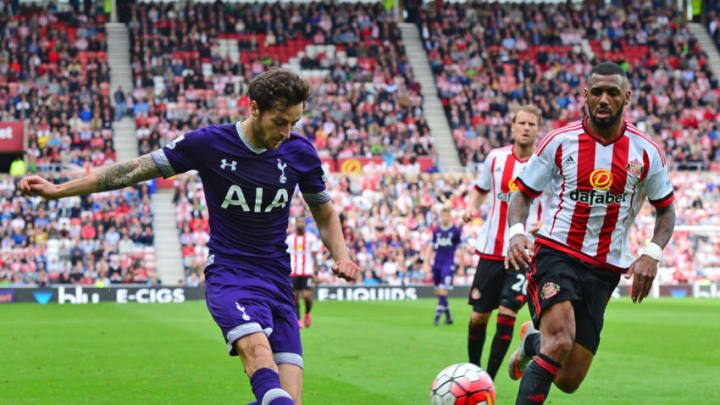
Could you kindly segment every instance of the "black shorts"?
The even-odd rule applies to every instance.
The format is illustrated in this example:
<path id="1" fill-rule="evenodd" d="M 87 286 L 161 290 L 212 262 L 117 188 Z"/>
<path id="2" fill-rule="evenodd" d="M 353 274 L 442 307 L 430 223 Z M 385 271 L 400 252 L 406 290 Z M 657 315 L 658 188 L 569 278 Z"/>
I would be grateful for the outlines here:
<path id="1" fill-rule="evenodd" d="M 605 269 L 599 268 L 567 254 L 545 246 L 540 246 L 536 251 L 530 268 L 527 274 L 529 305 L 530 311 L 535 327 L 539 329 L 539 318 L 543 311 L 555 304 L 565 301 L 571 301 L 574 308 L 576 329 L 575 334 L 575 341 L 595 354 L 599 345 L 604 319 L 604 315 L 607 304 L 620 279 L 620 274 Z"/>
<path id="2" fill-rule="evenodd" d="M 312 276 L 295 276 L 291 277 L 292 281 L 292 290 L 311 290 L 313 287 L 313 280 Z"/>
<path id="3" fill-rule="evenodd" d="M 488 313 L 502 306 L 516 312 L 523 306 L 526 300 L 524 293 L 526 283 L 525 274 L 511 270 L 505 270 L 503 261 L 480 259 L 472 284 L 468 301 L 468 304 L 473 306 L 473 311 L 481 313 Z"/>

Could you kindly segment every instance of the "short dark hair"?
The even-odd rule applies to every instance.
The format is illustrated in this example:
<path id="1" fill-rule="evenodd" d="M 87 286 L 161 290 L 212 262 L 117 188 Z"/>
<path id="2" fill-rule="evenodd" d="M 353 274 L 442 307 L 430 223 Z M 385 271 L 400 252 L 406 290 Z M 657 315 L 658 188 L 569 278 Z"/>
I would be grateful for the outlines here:
<path id="1" fill-rule="evenodd" d="M 292 106 L 305 102 L 310 96 L 310 87 L 308 83 L 297 74 L 287 69 L 279 68 L 273 68 L 255 77 L 249 84 L 248 93 L 250 99 L 257 102 L 261 112 L 273 109 L 284 110 Z"/>
<path id="2" fill-rule="evenodd" d="M 615 75 L 620 75 L 623 79 L 627 78 L 626 72 L 618 64 L 611 62 L 603 62 L 594 66 L 591 70 L 589 74 L 588 78 L 595 74 L 604 76 Z"/>

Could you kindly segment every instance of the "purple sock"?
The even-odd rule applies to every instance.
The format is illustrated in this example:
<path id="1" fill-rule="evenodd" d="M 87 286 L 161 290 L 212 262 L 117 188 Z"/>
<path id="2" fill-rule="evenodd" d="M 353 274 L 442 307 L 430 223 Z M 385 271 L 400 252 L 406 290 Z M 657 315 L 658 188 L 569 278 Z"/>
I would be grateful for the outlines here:
<path id="1" fill-rule="evenodd" d="M 265 405 L 294 405 L 294 402 L 291 397 L 280 385 L 278 373 L 269 368 L 262 368 L 255 371 L 250 379 L 251 381 L 252 389 L 257 401 L 257 403 Z"/>
<path id="2" fill-rule="evenodd" d="M 437 322 L 445 311 L 447 307 L 447 298 L 444 296 L 438 296 L 438 303 L 436 309 L 435 322 Z"/>
<path id="3" fill-rule="evenodd" d="M 439 296 L 441 304 L 442 305 L 445 307 L 444 311 L 447 320 L 451 320 L 452 318 L 450 314 L 448 301 L 447 296 Z"/>

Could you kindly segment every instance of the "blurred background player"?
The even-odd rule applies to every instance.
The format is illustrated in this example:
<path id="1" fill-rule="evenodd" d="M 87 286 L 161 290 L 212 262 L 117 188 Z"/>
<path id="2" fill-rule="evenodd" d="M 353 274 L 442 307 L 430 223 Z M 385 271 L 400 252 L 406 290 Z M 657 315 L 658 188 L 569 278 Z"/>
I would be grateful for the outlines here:
<path id="1" fill-rule="evenodd" d="M 448 290 L 452 289 L 453 283 L 453 274 L 455 262 L 455 252 L 461 242 L 461 235 L 462 231 L 452 223 L 451 210 L 450 206 L 445 206 L 441 209 L 439 225 L 434 229 L 432 237 L 432 243 L 428 247 L 425 253 L 428 269 L 430 265 L 430 259 L 435 249 L 434 260 L 432 266 L 432 274 L 435 287 L 435 292 L 438 297 L 438 303 L 433 324 L 437 326 L 443 313 L 446 315 L 445 324 L 452 324 L 453 322 L 448 303 L 447 296 Z"/>
<path id="2" fill-rule="evenodd" d="M 545 402 L 552 383 L 566 393 L 575 392 L 585 377 L 599 345 L 606 306 L 622 275 L 634 276 L 631 294 L 632 302 L 641 302 L 647 296 L 657 271 L 663 248 L 671 238 L 675 223 L 674 194 L 662 150 L 651 138 L 623 119 L 624 107 L 632 97 L 625 71 L 616 63 L 606 62 L 592 67 L 584 90 L 588 117 L 545 135 L 529 163 L 516 182 L 520 190 L 511 200 L 508 216 L 510 243 L 506 260 L 517 270 L 527 269 L 529 306 L 532 320 L 521 328 L 521 345 L 510 357 L 509 370 L 512 380 L 522 377 L 515 405 L 541 404 Z M 657 210 L 652 240 L 635 261 L 629 253 L 628 234 L 646 196 Z M 546 222 L 535 239 L 534 246 L 526 237 L 523 229 L 531 204 L 549 184 L 551 189 L 545 193 L 552 196 L 552 221 Z"/>
<path id="3" fill-rule="evenodd" d="M 317 261 L 317 255 L 321 248 L 319 239 L 311 232 L 306 232 L 306 220 L 303 214 L 295 218 L 295 232 L 289 235 L 286 240 L 288 247 L 288 252 L 290 253 L 292 286 L 299 328 L 308 327 L 311 325 L 311 311 L 313 304 L 313 288 L 316 281 L 316 275 L 318 266 Z M 305 310 L 304 321 L 301 317 L 300 304 L 300 294 L 304 298 L 305 306 Z"/>
<path id="4" fill-rule="evenodd" d="M 223 125 L 213 125 L 189 132 L 175 139 L 163 148 L 135 159 L 97 168 L 87 176 L 60 184 L 53 184 L 39 176 L 29 176 L 20 180 L 19 187 L 27 196 L 31 193 L 47 199 L 54 199 L 122 188 L 160 176 L 167 178 L 189 170 L 197 170 L 202 180 L 210 218 L 210 254 L 207 259 L 205 292 L 208 309 L 222 331 L 230 355 L 238 355 L 243 363 L 258 404 L 267 405 L 301 404 L 303 357 L 290 280 L 290 266 L 286 243 L 290 204 L 296 185 L 300 189 L 318 226 L 322 240 L 335 261 L 331 270 L 346 280 L 356 280 L 362 272 L 350 259 L 338 218 L 325 186 L 325 178 L 318 154 L 309 140 L 290 131 L 301 117 L 310 89 L 308 83 L 296 74 L 286 69 L 270 69 L 251 80 L 248 91 L 251 102 L 251 115 L 246 121 Z"/>
<path id="5" fill-rule="evenodd" d="M 480 366 L 482 352 L 486 335 L 487 324 L 493 310 L 498 309 L 496 332 L 492 344 L 486 372 L 494 379 L 508 349 L 512 336 L 517 313 L 525 302 L 525 288 L 526 282 L 524 274 L 505 268 L 504 260 L 508 245 L 507 218 L 508 207 L 511 195 L 518 189 L 514 179 L 522 171 L 535 149 L 535 144 L 542 118 L 538 109 L 531 105 L 525 105 L 520 107 L 514 116 L 511 128 L 514 144 L 491 150 L 482 167 L 480 175 L 463 218 L 465 222 L 471 221 L 476 214 L 480 204 L 488 193 L 492 193 L 492 211 L 484 224 L 475 249 L 480 258 L 472 285 L 468 303 L 473 306 L 468 335 L 468 348 L 469 362 Z M 537 201 L 531 209 L 528 225 L 531 232 L 537 231 L 542 211 L 542 205 Z"/>

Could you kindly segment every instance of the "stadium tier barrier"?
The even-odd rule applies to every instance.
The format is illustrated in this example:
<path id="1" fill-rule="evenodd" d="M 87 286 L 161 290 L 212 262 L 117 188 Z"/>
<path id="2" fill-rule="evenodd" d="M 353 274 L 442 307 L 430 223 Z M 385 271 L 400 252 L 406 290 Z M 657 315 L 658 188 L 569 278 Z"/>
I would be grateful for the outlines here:
<path id="1" fill-rule="evenodd" d="M 0 288 L 0 304 L 24 303 L 55 304 L 97 304 L 101 302 L 114 302 L 119 304 L 134 303 L 147 304 L 156 303 L 160 304 L 179 303 L 195 300 L 204 300 L 204 287 L 173 286 L 159 287 L 115 286 L 104 288 L 73 286 L 68 285 L 49 288 L 5 287 Z M 425 285 L 392 286 L 386 285 L 364 286 L 331 286 L 319 285 L 315 290 L 315 298 L 320 301 L 386 301 L 413 300 L 435 297 L 433 286 Z M 720 282 L 697 282 L 689 284 L 664 284 L 656 282 L 651 289 L 650 297 L 695 298 L 720 298 Z M 459 286 L 449 291 L 449 297 L 463 298 L 469 295 L 470 286 Z M 613 298 L 628 297 L 630 293 L 630 286 L 621 284 L 613 294 Z"/>

